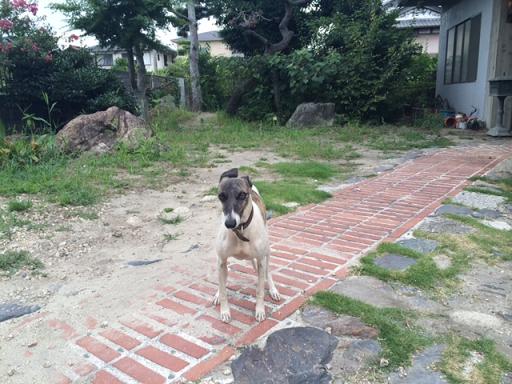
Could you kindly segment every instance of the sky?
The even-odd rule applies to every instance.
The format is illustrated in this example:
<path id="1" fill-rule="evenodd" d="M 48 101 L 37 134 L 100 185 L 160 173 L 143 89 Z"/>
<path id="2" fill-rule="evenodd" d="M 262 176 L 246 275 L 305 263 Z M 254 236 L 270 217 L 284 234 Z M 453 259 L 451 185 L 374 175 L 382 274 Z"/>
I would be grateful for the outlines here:
<path id="1" fill-rule="evenodd" d="M 59 12 L 54 11 L 49 8 L 50 4 L 62 2 L 62 0 L 38 0 L 39 7 L 39 11 L 38 15 L 46 17 L 47 21 L 58 36 L 63 36 L 58 45 L 65 44 L 66 37 L 68 37 L 72 34 L 80 35 L 80 31 L 72 31 L 67 24 L 64 16 Z M 159 31 L 158 36 L 164 44 L 172 46 L 175 45 L 170 41 L 178 36 L 174 29 L 167 31 Z M 214 30 L 218 30 L 219 28 L 213 19 L 199 21 L 199 33 Z M 96 39 L 89 37 L 80 38 L 80 45 L 87 46 L 92 46 L 97 44 Z"/>

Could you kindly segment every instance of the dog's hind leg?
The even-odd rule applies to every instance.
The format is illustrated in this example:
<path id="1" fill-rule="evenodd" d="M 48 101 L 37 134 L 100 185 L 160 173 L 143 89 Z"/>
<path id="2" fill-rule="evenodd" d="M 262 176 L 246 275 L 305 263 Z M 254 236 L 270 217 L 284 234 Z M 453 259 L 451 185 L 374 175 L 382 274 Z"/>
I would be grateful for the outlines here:
<path id="1" fill-rule="evenodd" d="M 219 274 L 219 288 L 217 294 L 215 295 L 214 302 L 216 304 L 220 304 L 220 317 L 223 322 L 230 322 L 231 318 L 229 306 L 227 298 L 227 293 L 226 286 L 228 270 L 227 267 L 227 260 L 219 260 L 218 270 Z"/>

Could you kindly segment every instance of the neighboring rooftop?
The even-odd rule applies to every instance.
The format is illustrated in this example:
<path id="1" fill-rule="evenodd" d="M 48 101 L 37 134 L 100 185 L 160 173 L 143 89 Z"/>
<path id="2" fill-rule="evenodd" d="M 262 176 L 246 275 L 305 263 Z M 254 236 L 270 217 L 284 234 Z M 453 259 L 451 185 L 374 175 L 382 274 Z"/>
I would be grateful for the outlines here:
<path id="1" fill-rule="evenodd" d="M 440 18 L 411 18 L 409 19 L 402 19 L 398 20 L 397 25 L 398 28 L 422 28 L 439 27 L 440 25 Z"/>
<path id="2" fill-rule="evenodd" d="M 95 45 L 97 46 L 88 47 L 87 49 L 92 52 L 97 53 L 112 53 L 125 52 L 126 50 L 120 47 L 116 46 L 107 47 L 103 47 L 99 45 Z M 162 46 L 162 48 L 161 49 L 157 49 L 157 51 L 164 52 L 176 52 L 176 50 L 171 47 L 167 46 Z"/>
<path id="3" fill-rule="evenodd" d="M 199 42 L 221 41 L 224 39 L 220 36 L 220 31 L 208 31 L 206 32 L 200 33 L 198 34 L 198 38 Z M 188 38 L 180 37 L 181 38 L 174 39 L 173 42 L 179 42 L 188 40 Z"/>

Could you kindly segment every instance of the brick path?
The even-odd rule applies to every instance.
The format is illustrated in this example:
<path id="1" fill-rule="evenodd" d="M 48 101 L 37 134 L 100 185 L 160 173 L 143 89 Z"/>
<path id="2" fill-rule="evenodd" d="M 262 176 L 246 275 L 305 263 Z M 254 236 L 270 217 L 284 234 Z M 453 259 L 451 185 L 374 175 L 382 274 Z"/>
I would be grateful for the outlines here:
<path id="1" fill-rule="evenodd" d="M 155 286 L 153 303 L 142 302 L 140 313 L 129 319 L 121 319 L 118 324 L 110 324 L 108 329 L 94 329 L 87 335 L 77 336 L 64 321 L 54 321 L 53 326 L 61 330 L 69 339 L 70 345 L 81 354 L 87 353 L 88 359 L 84 364 L 62 372 L 59 382 L 67 383 L 86 377 L 94 383 L 171 383 L 183 378 L 197 380 L 233 355 L 237 347 L 249 344 L 276 326 L 296 310 L 316 291 L 326 289 L 345 276 L 349 265 L 380 242 L 394 240 L 410 229 L 439 206 L 443 200 L 458 193 L 467 183 L 467 178 L 484 173 L 506 158 L 512 156 L 512 144 L 504 143 L 498 146 L 488 145 L 442 150 L 430 155 L 405 163 L 394 170 L 344 189 L 325 203 L 305 207 L 294 213 L 271 220 L 270 227 L 272 246 L 271 268 L 283 298 L 278 304 L 266 297 L 268 319 L 258 324 L 253 317 L 256 277 L 250 266 L 236 263 L 230 264 L 229 293 L 233 321 L 229 325 L 218 321 L 218 309 L 209 305 L 216 290 L 215 278 L 205 276 L 183 286 Z M 208 329 L 208 336 L 197 336 L 197 328 Z M 178 316 L 181 321 L 172 321 Z"/>

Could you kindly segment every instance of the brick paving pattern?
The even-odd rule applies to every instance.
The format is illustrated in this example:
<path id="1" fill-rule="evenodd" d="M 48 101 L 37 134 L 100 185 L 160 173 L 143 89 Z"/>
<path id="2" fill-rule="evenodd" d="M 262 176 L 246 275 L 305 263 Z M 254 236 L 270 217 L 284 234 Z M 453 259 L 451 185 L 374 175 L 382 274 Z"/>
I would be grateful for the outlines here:
<path id="1" fill-rule="evenodd" d="M 435 210 L 446 198 L 453 196 L 465 187 L 469 177 L 483 174 L 512 154 L 512 144 L 483 145 L 442 150 L 406 163 L 390 171 L 342 190 L 326 202 L 301 208 L 297 212 L 270 220 L 270 233 L 272 244 L 271 266 L 274 278 L 283 298 L 278 304 L 266 297 L 268 319 L 260 323 L 254 321 L 256 275 L 250 266 L 231 262 L 228 282 L 233 322 L 226 324 L 218 320 L 218 309 L 209 304 L 217 288 L 215 279 L 206 276 L 179 287 L 155 286 L 154 302 L 141 304 L 141 311 L 132 318 L 121 319 L 118 324 L 110 324 L 108 329 L 93 330 L 87 335 L 76 335 L 73 329 L 62 321 L 52 320 L 52 326 L 59 330 L 80 353 L 87 353 L 88 359 L 84 364 L 59 376 L 59 382 L 68 383 L 87 376 L 93 383 L 171 383 L 182 379 L 197 380 L 231 357 L 238 347 L 249 344 L 275 327 L 295 311 L 315 292 L 327 289 L 347 274 L 348 266 L 380 242 L 394 240 L 406 232 Z M 206 335 L 198 336 L 197 329 L 209 330 Z M 94 319 L 90 318 L 89 322 L 94 326 Z"/>

